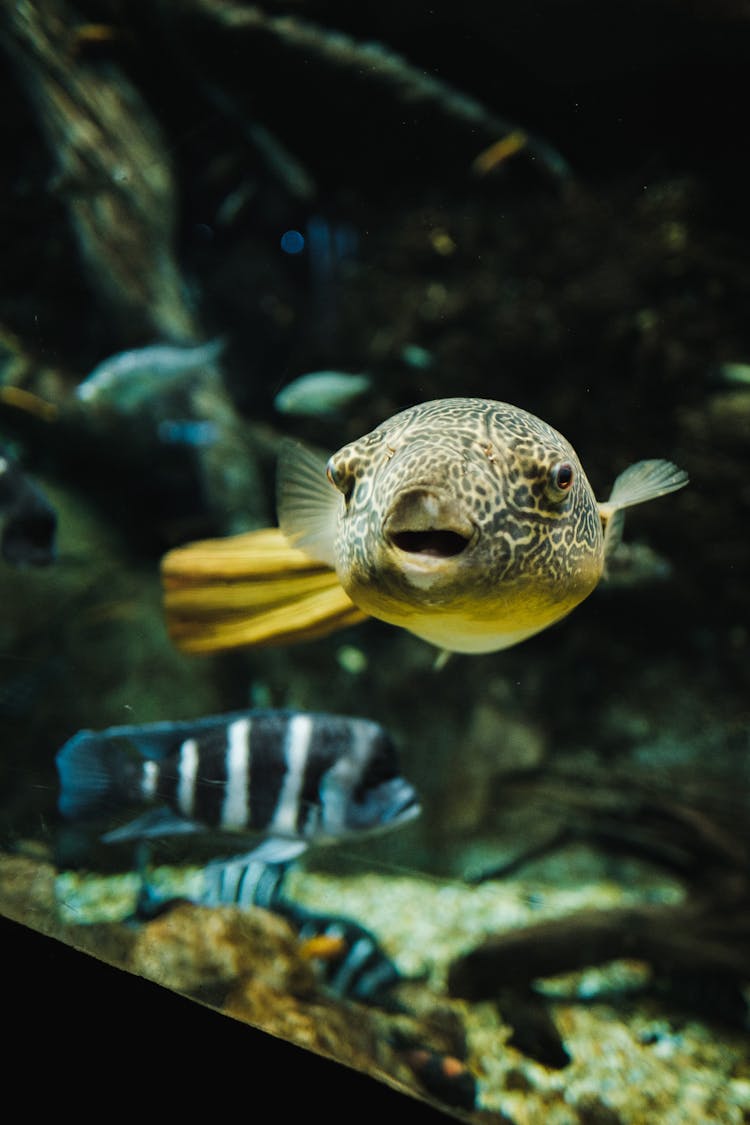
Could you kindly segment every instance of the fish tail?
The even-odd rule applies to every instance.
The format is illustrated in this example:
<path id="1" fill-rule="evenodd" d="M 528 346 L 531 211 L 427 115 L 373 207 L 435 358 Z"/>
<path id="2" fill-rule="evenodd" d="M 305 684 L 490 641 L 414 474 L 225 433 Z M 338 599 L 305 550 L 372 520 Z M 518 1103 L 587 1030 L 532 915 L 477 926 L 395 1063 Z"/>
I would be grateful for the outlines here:
<path id="1" fill-rule="evenodd" d="M 66 818 L 77 820 L 93 819 L 112 810 L 113 805 L 122 803 L 128 755 L 126 751 L 102 739 L 93 732 L 84 730 L 69 739 L 57 754 L 56 761 L 60 784 L 58 803 L 59 812 Z"/>
<path id="2" fill-rule="evenodd" d="M 366 616 L 349 599 L 331 568 L 314 560 L 291 545 L 279 529 L 265 529 L 220 539 L 202 541 L 171 550 L 162 560 L 162 577 L 167 628 L 174 645 L 186 653 L 208 653 L 244 646 L 269 646 L 313 639 L 364 620 Z"/>

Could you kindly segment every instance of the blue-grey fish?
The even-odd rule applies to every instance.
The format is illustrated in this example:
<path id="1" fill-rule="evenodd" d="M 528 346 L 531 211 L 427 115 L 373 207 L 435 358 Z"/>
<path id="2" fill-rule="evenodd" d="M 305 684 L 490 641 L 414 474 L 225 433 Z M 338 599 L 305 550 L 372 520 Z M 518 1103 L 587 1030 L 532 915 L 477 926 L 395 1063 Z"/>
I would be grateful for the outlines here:
<path id="1" fill-rule="evenodd" d="M 264 530 L 227 540 L 207 541 L 171 551 L 163 563 L 168 619 L 173 640 L 187 651 L 208 651 L 245 644 L 268 644 L 319 636 L 370 615 L 406 629 L 445 651 L 480 653 L 507 648 L 558 622 L 595 589 L 621 536 L 625 509 L 684 487 L 688 475 L 667 460 L 642 460 L 620 473 L 607 500 L 598 503 L 573 446 L 554 427 L 516 406 L 491 400 L 456 398 L 426 402 L 401 412 L 325 459 L 296 443 L 288 443 L 280 458 L 278 492 L 280 531 Z"/>
<path id="2" fill-rule="evenodd" d="M 396 827 L 419 814 L 416 790 L 399 773 L 395 746 L 384 728 L 367 719 L 288 711 L 249 711 L 213 716 L 191 722 L 167 722 L 78 732 L 61 748 L 56 759 L 60 782 L 59 810 L 65 818 L 77 821 L 112 815 L 142 803 L 148 811 L 101 837 L 108 843 L 200 832 L 237 838 L 260 833 L 267 839 L 248 855 L 271 862 L 284 862 L 302 853 L 310 844 L 331 842 Z"/>
<path id="3" fill-rule="evenodd" d="M 729 385 L 744 386 L 750 386 L 750 364 L 735 362 L 728 362 L 720 365 L 717 372 L 722 381 Z"/>
<path id="4" fill-rule="evenodd" d="M 125 411 L 135 410 L 147 401 L 162 394 L 164 390 L 213 365 L 224 350 L 225 341 L 222 337 L 197 345 L 156 344 L 115 354 L 100 362 L 78 386 L 75 393 L 82 402 L 107 404 L 118 410 Z"/>
<path id="5" fill-rule="evenodd" d="M 164 419 L 158 423 L 157 432 L 160 441 L 167 445 L 182 445 L 194 448 L 207 448 L 216 444 L 220 436 L 219 426 L 211 420 L 195 419 Z"/>
<path id="6" fill-rule="evenodd" d="M 288 921 L 299 938 L 301 956 L 315 963 L 324 984 L 334 994 L 367 1004 L 390 1008 L 395 1007 L 391 992 L 404 978 L 371 931 L 352 918 L 310 910 L 284 895 L 283 885 L 291 863 L 271 863 L 251 856 L 211 862 L 205 867 L 203 892 L 197 900 L 202 905 L 213 907 L 222 906 L 259 907 L 274 912 Z M 184 900 L 159 896 L 144 878 L 133 919 L 146 922 Z"/>
<path id="7" fill-rule="evenodd" d="M 334 994 L 374 1005 L 391 1006 L 390 991 L 404 978 L 394 963 L 387 955 L 373 933 L 352 918 L 310 910 L 287 898 L 283 892 L 283 885 L 289 866 L 244 858 L 208 864 L 204 872 L 204 890 L 200 900 L 205 906 L 238 905 L 244 907 L 258 906 L 284 916 L 294 928 L 302 944 L 302 954 L 319 965 L 323 981 Z"/>
<path id="8" fill-rule="evenodd" d="M 366 374 L 351 374 L 335 371 L 319 371 L 300 376 L 284 387 L 276 396 L 274 400 L 275 409 L 281 413 L 290 415 L 323 416 L 337 413 L 370 389 L 373 381 Z"/>
<path id="9" fill-rule="evenodd" d="M 287 915 L 295 926 L 302 945 L 303 956 L 320 963 L 323 978 L 328 989 L 336 995 L 369 1004 L 384 1007 L 391 1007 L 390 992 L 404 978 L 393 961 L 389 958 L 372 932 L 353 919 L 342 916 L 317 913 L 293 905 Z"/>
<path id="10" fill-rule="evenodd" d="M 2 522 L 2 530 L 0 534 L 0 553 L 6 562 L 16 566 L 31 565 L 37 566 L 48 565 L 55 559 L 57 518 L 55 510 L 41 491 L 18 466 L 12 458 L 0 449 L 0 518 Z"/>
<path id="11" fill-rule="evenodd" d="M 256 906 L 278 913 L 287 913 L 288 900 L 283 896 L 283 885 L 291 863 L 269 863 L 255 857 L 240 856 L 211 862 L 203 870 L 203 889 L 198 901 L 205 906 L 238 906 L 246 908 Z"/>

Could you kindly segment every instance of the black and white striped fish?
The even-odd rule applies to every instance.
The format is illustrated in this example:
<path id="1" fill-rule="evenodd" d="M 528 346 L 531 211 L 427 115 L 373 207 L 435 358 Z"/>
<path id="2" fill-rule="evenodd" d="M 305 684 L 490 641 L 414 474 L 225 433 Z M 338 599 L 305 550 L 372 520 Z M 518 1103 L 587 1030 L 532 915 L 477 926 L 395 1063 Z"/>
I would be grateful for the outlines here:
<path id="1" fill-rule="evenodd" d="M 283 887 L 291 863 L 269 863 L 252 855 L 212 861 L 203 869 L 203 890 L 197 901 L 203 906 L 238 906 L 246 908 L 256 906 L 289 917 L 294 905 L 284 896 Z"/>
<path id="2" fill-rule="evenodd" d="M 287 919 L 296 931 L 305 953 L 318 963 L 325 986 L 335 995 L 390 1009 L 395 1005 L 390 991 L 404 978 L 371 931 L 352 918 L 307 909 L 284 895 L 283 885 L 289 866 L 244 859 L 208 864 L 204 874 L 204 890 L 200 903 L 215 906 L 221 905 L 258 906 L 276 913 Z M 319 957 L 314 951 L 320 939 L 327 939 Z"/>
<path id="3" fill-rule="evenodd" d="M 338 947 L 335 952 L 328 952 L 320 957 L 322 973 L 327 989 L 336 995 L 379 1007 L 390 1008 L 394 1006 L 390 994 L 395 985 L 404 979 L 394 963 L 387 955 L 372 932 L 353 919 L 344 916 L 320 914 L 297 908 L 289 919 L 296 924 L 299 940 L 313 948 L 316 939 L 325 938 Z"/>
<path id="4" fill-rule="evenodd" d="M 197 832 L 238 836 L 262 833 L 267 839 L 246 856 L 274 863 L 285 862 L 300 854 L 312 843 L 325 843 L 395 827 L 419 815 L 419 805 L 415 789 L 400 775 L 395 747 L 386 730 L 368 719 L 288 711 L 248 711 L 208 717 L 192 722 L 167 722 L 78 732 L 61 748 L 56 759 L 60 782 L 59 810 L 65 818 L 77 821 L 113 816 L 141 803 L 150 807 L 143 815 L 101 836 L 104 842 L 139 841 L 176 834 Z"/>

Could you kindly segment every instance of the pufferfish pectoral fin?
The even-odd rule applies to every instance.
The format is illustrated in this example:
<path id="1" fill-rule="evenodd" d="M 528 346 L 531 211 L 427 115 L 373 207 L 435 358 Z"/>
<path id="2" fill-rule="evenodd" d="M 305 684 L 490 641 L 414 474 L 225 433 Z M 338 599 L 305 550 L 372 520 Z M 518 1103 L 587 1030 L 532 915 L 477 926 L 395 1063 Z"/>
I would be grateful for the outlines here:
<path id="1" fill-rule="evenodd" d="M 162 577 L 167 628 L 173 643 L 184 652 L 209 653 L 244 646 L 276 645 L 317 638 L 364 620 L 366 616 L 352 603 L 340 585 L 335 572 L 290 545 L 280 529 L 265 529 L 220 539 L 202 541 L 173 549 L 162 559 Z"/>
<path id="2" fill-rule="evenodd" d="M 344 502 L 343 496 L 327 478 L 327 461 L 324 455 L 298 442 L 287 439 L 282 443 L 278 466 L 277 483 L 277 505 L 280 527 L 290 544 L 302 550 L 309 556 L 331 567 L 335 566 L 335 547 L 339 513 Z"/>
<path id="3" fill-rule="evenodd" d="M 604 544 L 605 566 L 621 541 L 624 524 L 624 508 L 652 500 L 680 489 L 689 482 L 688 474 L 669 461 L 657 459 L 636 462 L 623 471 L 616 479 L 608 501 L 598 505 L 605 536 Z"/>

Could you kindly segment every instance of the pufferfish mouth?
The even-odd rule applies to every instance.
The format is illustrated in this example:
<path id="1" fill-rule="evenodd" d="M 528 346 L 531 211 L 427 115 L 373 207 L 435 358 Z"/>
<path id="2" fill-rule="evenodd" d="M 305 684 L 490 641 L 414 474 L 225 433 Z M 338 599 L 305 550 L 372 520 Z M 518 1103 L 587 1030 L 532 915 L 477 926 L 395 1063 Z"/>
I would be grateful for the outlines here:
<path id="1" fill-rule="evenodd" d="M 387 542 L 397 550 L 408 555 L 436 559 L 452 558 L 461 554 L 469 545 L 476 533 L 475 525 L 471 522 L 456 499 L 421 487 L 414 487 L 400 494 L 394 502 L 384 520 L 383 529 Z"/>

